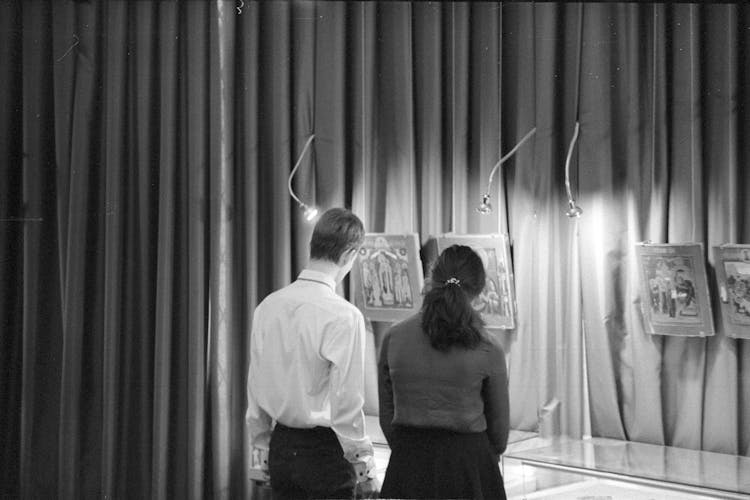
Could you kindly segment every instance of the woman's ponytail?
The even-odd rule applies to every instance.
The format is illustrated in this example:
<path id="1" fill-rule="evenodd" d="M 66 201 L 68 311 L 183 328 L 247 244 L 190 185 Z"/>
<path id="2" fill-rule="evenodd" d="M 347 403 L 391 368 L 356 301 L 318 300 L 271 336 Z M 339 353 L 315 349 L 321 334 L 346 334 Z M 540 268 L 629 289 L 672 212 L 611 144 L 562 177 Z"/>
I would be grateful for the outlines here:
<path id="1" fill-rule="evenodd" d="M 436 261 L 431 272 L 431 286 L 424 299 L 422 309 L 422 326 L 433 347 L 444 352 L 454 346 L 474 349 L 482 339 L 481 328 L 483 323 L 478 313 L 473 309 L 471 302 L 484 288 L 486 278 L 483 264 L 478 255 L 469 246 L 453 245 L 442 252 Z"/>

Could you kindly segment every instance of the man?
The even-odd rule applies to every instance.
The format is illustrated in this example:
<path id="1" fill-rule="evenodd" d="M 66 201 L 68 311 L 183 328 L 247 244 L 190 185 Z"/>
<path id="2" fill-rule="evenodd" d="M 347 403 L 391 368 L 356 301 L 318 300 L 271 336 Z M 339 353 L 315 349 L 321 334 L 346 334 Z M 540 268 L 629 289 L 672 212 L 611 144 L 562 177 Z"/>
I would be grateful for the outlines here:
<path id="1" fill-rule="evenodd" d="M 359 310 L 336 293 L 336 286 L 349 272 L 364 237 L 363 225 L 359 218 L 348 210 L 335 208 L 325 212 L 315 226 L 310 243 L 310 262 L 293 283 L 269 295 L 255 308 L 251 337 L 251 357 L 248 378 L 248 407 L 246 417 L 252 445 L 256 445 L 275 423 L 270 439 L 268 466 L 274 498 L 353 498 L 357 481 L 363 481 L 374 476 L 373 448 L 365 429 L 363 408 L 365 335 L 364 318 Z"/>

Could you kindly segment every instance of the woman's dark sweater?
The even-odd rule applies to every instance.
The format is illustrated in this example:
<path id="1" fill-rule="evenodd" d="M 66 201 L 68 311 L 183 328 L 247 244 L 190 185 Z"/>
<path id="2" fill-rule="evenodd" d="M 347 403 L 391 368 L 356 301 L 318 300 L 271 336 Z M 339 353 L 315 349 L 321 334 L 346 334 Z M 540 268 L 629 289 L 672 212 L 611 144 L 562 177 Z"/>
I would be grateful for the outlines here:
<path id="1" fill-rule="evenodd" d="M 443 353 L 433 348 L 421 326 L 421 314 L 417 314 L 393 326 L 384 336 L 378 362 L 380 424 L 387 440 L 391 441 L 393 426 L 441 428 L 458 432 L 479 432 L 486 431 L 492 448 L 499 455 L 505 450 L 509 431 L 509 411 L 507 370 L 503 349 L 485 333 L 486 339 L 473 349 L 454 347 Z"/>

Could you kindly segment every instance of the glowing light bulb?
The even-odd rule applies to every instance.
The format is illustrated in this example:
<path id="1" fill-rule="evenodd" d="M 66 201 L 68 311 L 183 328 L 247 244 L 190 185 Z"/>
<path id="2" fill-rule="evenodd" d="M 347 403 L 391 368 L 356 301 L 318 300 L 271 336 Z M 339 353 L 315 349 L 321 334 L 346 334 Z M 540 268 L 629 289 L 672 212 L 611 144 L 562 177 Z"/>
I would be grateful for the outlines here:
<path id="1" fill-rule="evenodd" d="M 491 195 L 485 193 L 482 197 L 482 201 L 476 209 L 477 212 L 481 214 L 488 214 L 492 212 L 493 208 L 489 200 Z"/>
<path id="2" fill-rule="evenodd" d="M 317 208 L 308 206 L 304 204 L 300 204 L 300 208 L 302 209 L 304 214 L 305 220 L 310 221 L 311 221 L 317 216 L 318 212 Z"/>
<path id="3" fill-rule="evenodd" d="M 570 218 L 579 218 L 583 212 L 583 211 L 580 207 L 576 205 L 574 200 L 570 199 L 568 203 L 568 210 L 564 213 Z"/>

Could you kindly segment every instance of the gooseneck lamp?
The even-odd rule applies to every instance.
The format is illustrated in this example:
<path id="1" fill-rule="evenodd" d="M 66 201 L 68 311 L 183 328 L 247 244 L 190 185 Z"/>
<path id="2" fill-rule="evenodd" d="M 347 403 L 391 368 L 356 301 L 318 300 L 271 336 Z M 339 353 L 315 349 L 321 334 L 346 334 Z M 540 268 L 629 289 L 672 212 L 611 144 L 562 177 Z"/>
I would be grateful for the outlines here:
<path id="1" fill-rule="evenodd" d="M 565 213 L 569 218 L 579 218 L 584 211 L 577 205 L 572 193 L 570 183 L 570 163 L 572 155 L 579 133 L 579 108 L 581 80 L 582 45 L 583 31 L 583 3 L 579 7 L 579 22 L 577 66 L 576 79 L 575 110 L 575 115 L 576 119 L 574 133 L 568 151 L 565 164 L 565 184 L 568 200 L 568 207 Z"/>
<path id="2" fill-rule="evenodd" d="M 565 213 L 568 217 L 573 218 L 581 217 L 579 216 L 584 212 L 576 203 L 571 191 L 570 182 L 570 162 L 573 150 L 577 140 L 579 132 L 579 122 L 576 122 L 573 136 L 568 151 L 565 166 L 565 185 L 568 198 L 568 208 Z"/>
<path id="3" fill-rule="evenodd" d="M 477 212 L 481 214 L 488 214 L 492 212 L 493 208 L 489 198 L 491 198 L 490 193 L 492 183 L 495 173 L 499 167 L 517 151 L 523 143 L 527 141 L 536 132 L 536 128 L 534 127 L 522 138 L 516 146 L 496 163 L 490 172 L 489 178 L 486 191 L 482 196 L 482 200 L 480 204 L 476 209 Z"/>
<path id="4" fill-rule="evenodd" d="M 298 203 L 300 208 L 303 212 L 305 220 L 311 221 L 318 215 L 318 210 L 313 206 L 308 206 L 297 197 L 294 192 L 292 186 L 292 180 L 307 150 L 314 139 L 315 135 L 311 134 L 304 146 L 302 151 L 295 165 L 290 173 L 288 180 L 288 190 L 293 199 Z"/>

